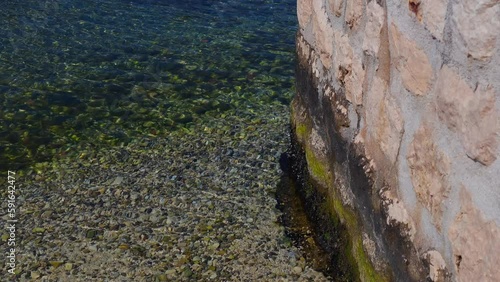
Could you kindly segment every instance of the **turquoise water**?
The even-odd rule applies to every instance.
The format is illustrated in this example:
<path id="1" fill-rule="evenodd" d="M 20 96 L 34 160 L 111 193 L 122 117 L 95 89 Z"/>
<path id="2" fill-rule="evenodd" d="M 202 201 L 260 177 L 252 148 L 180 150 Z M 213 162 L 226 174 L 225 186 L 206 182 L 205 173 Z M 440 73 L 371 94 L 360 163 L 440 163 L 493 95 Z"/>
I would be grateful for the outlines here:
<path id="1" fill-rule="evenodd" d="M 62 155 L 78 152 L 79 146 L 122 146 L 141 136 L 161 136 L 173 131 L 185 129 L 209 116 L 223 118 L 226 111 L 239 112 L 243 115 L 262 104 L 277 103 L 288 104 L 293 94 L 294 38 L 296 27 L 295 0 L 205 1 L 126 1 L 118 0 L 76 1 L 72 0 L 26 1 L 2 1 L 0 12 L 0 140 L 0 166 L 2 170 L 23 168 L 35 162 L 48 161 Z"/>

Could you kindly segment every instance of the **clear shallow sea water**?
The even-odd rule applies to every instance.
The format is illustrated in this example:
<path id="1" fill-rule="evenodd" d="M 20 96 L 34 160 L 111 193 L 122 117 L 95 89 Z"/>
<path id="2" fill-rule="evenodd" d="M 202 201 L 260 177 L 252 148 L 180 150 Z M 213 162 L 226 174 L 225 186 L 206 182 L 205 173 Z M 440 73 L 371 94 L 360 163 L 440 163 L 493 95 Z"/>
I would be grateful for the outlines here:
<path id="1" fill-rule="evenodd" d="M 62 0 L 40 1 L 2 1 L 0 11 L 0 126 L 0 169 L 19 169 L 36 162 L 48 161 L 55 157 L 78 151 L 79 146 L 122 146 L 141 136 L 161 136 L 173 131 L 186 129 L 208 116 L 224 118 L 225 112 L 230 111 L 245 115 L 260 105 L 272 103 L 288 104 L 293 94 L 294 56 L 294 37 L 296 28 L 295 1 L 291 0 L 152 1 L 93 0 L 87 1 Z"/>

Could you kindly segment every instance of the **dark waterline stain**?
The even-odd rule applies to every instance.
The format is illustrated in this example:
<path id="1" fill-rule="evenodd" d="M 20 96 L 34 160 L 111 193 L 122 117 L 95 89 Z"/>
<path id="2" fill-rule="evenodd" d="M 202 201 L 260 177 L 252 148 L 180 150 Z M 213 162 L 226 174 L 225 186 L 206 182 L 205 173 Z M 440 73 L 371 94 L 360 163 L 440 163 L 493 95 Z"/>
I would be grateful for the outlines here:
<path id="1" fill-rule="evenodd" d="M 331 280 L 336 274 L 332 265 L 331 257 L 317 242 L 318 237 L 315 231 L 317 229 L 309 218 L 307 214 L 305 205 L 298 190 L 296 179 L 292 174 L 291 161 L 291 157 L 287 151 L 280 156 L 280 167 L 283 173 L 282 174 L 276 190 L 277 207 L 282 213 L 279 219 L 280 222 L 285 228 L 286 235 L 293 241 L 294 245 L 302 251 L 308 265 L 314 269 L 321 272 Z"/>

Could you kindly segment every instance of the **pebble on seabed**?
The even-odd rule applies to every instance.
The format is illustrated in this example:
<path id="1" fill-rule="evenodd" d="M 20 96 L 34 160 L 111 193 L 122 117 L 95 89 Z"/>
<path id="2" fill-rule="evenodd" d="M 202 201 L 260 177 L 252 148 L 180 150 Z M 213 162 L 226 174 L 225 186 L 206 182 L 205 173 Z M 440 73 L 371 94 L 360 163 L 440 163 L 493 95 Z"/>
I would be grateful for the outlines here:
<path id="1" fill-rule="evenodd" d="M 19 253 L 20 281 L 47 279 L 68 279 L 72 281 L 88 281 L 94 279 L 121 279 L 125 281 L 246 281 L 327 281 L 322 274 L 306 267 L 302 260 L 290 259 L 290 252 L 300 258 L 300 251 L 289 244 L 284 234 L 284 228 L 276 223 L 279 211 L 275 209 L 276 202 L 273 195 L 280 173 L 276 157 L 287 147 L 287 107 L 272 104 L 262 112 L 276 114 L 249 131 L 242 125 L 234 135 L 214 129 L 231 128 L 233 124 L 252 124 L 252 119 L 228 113 L 225 118 L 210 118 L 187 131 L 175 131 L 163 139 L 150 139 L 146 137 L 121 148 L 112 148 L 96 152 L 89 149 L 82 158 L 68 157 L 42 167 L 43 180 L 34 173 L 26 176 L 21 205 L 26 212 L 19 214 L 23 226 L 18 235 L 21 247 Z M 120 161 L 113 157 L 118 151 L 127 153 L 129 161 Z M 52 267 L 47 261 L 59 262 L 65 267 Z M 153 144 L 145 149 L 143 143 Z M 202 128 L 213 128 L 210 133 Z M 265 170 L 261 168 L 263 162 L 267 165 Z"/>

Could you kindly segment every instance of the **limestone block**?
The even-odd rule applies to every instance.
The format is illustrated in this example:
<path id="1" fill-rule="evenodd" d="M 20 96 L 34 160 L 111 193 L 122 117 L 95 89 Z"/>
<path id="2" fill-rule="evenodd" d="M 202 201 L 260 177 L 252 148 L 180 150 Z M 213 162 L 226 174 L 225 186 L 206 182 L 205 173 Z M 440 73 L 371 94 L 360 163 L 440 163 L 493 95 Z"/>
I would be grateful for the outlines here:
<path id="1" fill-rule="evenodd" d="M 437 96 L 437 109 L 439 118 L 447 125 L 449 129 L 456 132 L 461 131 L 463 121 L 463 111 L 470 100 L 472 100 L 474 95 L 472 91 L 465 81 L 463 80 L 455 73 L 451 69 L 445 65 L 442 68 L 439 73 L 436 88 Z"/>
<path id="2" fill-rule="evenodd" d="M 336 64 L 343 66 L 350 69 L 351 63 L 352 65 L 353 52 L 352 48 L 350 44 L 349 39 L 347 35 L 341 32 L 335 32 L 334 36 L 336 49 L 335 47 L 335 55 L 334 59 Z"/>
<path id="3" fill-rule="evenodd" d="M 424 23 L 425 26 L 431 33 L 435 38 L 442 39 L 443 33 L 444 28 L 446 20 L 446 15 L 448 0 L 409 0 L 408 2 L 410 11 L 414 14 L 417 20 Z"/>
<path id="4" fill-rule="evenodd" d="M 334 41 L 335 46 L 333 59 L 336 77 L 340 84 L 345 85 L 346 99 L 354 105 L 362 105 L 362 93 L 363 89 L 362 85 L 365 77 L 365 71 L 362 65 L 361 58 L 355 55 L 354 54 L 347 35 L 340 32 L 335 32 Z"/>
<path id="5" fill-rule="evenodd" d="M 500 1 L 496 0 L 464 0 L 460 1 L 455 1 L 453 8 L 453 19 L 465 43 L 468 53 L 472 58 L 480 60 L 488 60 L 494 53 L 496 41 L 500 27 Z"/>
<path id="6" fill-rule="evenodd" d="M 300 34 L 297 38 L 297 50 L 299 58 L 299 60 L 303 61 L 304 62 L 309 62 L 311 53 L 311 47 L 307 42 L 302 34 Z"/>
<path id="7" fill-rule="evenodd" d="M 393 98 L 389 94 L 383 101 L 379 110 L 379 114 L 378 125 L 376 129 L 376 135 L 382 150 L 391 163 L 392 164 L 396 163 L 402 138 L 404 131 L 404 121 L 399 107 Z"/>
<path id="8" fill-rule="evenodd" d="M 377 127 L 376 122 L 378 120 L 379 110 L 381 107 L 382 101 L 386 95 L 387 85 L 383 80 L 376 76 L 373 79 L 372 84 L 366 97 L 365 104 L 366 110 L 365 112 L 366 126 L 371 132 Z M 378 143 L 378 140 L 374 141 Z"/>
<path id="9" fill-rule="evenodd" d="M 367 6 L 367 22 L 365 28 L 363 43 L 363 50 L 367 51 L 370 55 L 377 55 L 380 44 L 380 34 L 385 17 L 385 12 L 383 8 L 374 1 L 371 1 Z"/>
<path id="10" fill-rule="evenodd" d="M 492 87 L 487 87 L 484 91 L 480 87 L 476 90 L 474 99 L 469 100 L 469 104 L 464 112 L 464 126 L 463 130 L 464 136 L 463 140 L 467 155 L 472 159 L 477 161 L 485 165 L 490 165 L 497 159 L 498 142 L 500 127 L 500 116 L 498 112 L 495 108 L 495 95 Z"/>
<path id="11" fill-rule="evenodd" d="M 398 156 L 401 141 L 404 130 L 404 121 L 399 107 L 392 97 L 387 92 L 387 86 L 385 82 L 378 77 L 374 77 L 370 91 L 366 98 L 366 120 L 367 126 L 370 130 L 370 135 L 375 143 L 379 145 L 386 158 L 389 160 L 390 164 L 395 164 Z"/>
<path id="12" fill-rule="evenodd" d="M 304 30 L 308 23 L 310 22 L 312 13 L 312 1 L 314 0 L 298 0 L 297 3 L 297 13 L 299 25 L 302 30 Z"/>
<path id="13" fill-rule="evenodd" d="M 446 20 L 446 15 L 448 0 L 422 0 L 420 6 L 422 10 L 422 16 L 425 26 L 431 33 L 434 37 L 440 40 L 442 39 L 443 35 L 444 28 Z"/>
<path id="14" fill-rule="evenodd" d="M 409 147 L 407 158 L 410 169 L 412 183 L 418 200 L 431 214 L 434 225 L 440 230 L 441 229 L 442 209 L 442 202 L 446 199 L 450 189 L 448 181 L 448 177 L 450 170 L 450 162 L 447 156 L 440 152 L 433 140 L 432 130 L 428 124 L 423 123 L 416 132 L 413 140 Z"/>
<path id="15" fill-rule="evenodd" d="M 335 75 L 338 81 L 343 85 L 345 84 L 345 78 L 347 74 L 351 71 L 353 58 L 353 51 L 351 46 L 347 35 L 340 32 L 335 32 L 334 37 L 334 42 L 335 46 L 333 59 L 335 71 Z"/>
<path id="16" fill-rule="evenodd" d="M 322 64 L 328 69 L 332 66 L 332 58 L 334 42 L 334 31 L 330 21 L 328 17 L 324 0 L 313 0 L 313 30 L 315 37 L 316 43 L 316 47 L 321 59 Z"/>
<path id="17" fill-rule="evenodd" d="M 390 29 L 391 39 L 391 55 L 395 64 L 397 69 L 401 72 L 402 80 L 405 87 L 408 90 L 413 94 L 418 95 L 424 95 L 428 93 L 433 73 L 432 67 L 425 53 L 415 42 L 410 40 L 401 34 L 393 22 Z"/>
<path id="18" fill-rule="evenodd" d="M 430 250 L 423 254 L 424 259 L 428 261 L 429 267 L 429 278 L 434 282 L 442 282 L 446 281 L 445 279 L 447 271 L 446 268 L 446 264 L 442 256 L 438 251 L 434 250 Z"/>
<path id="19" fill-rule="evenodd" d="M 457 281 L 497 281 L 500 276 L 500 227 L 492 221 L 486 221 L 483 215 L 474 205 L 470 195 L 463 186 L 460 192 L 461 204 L 461 210 L 450 227 L 448 234 L 450 239 L 455 260 L 455 272 L 457 276 Z"/>
<path id="20" fill-rule="evenodd" d="M 439 118 L 447 125 L 449 129 L 459 134 L 460 139 L 465 149 L 467 155 L 472 159 L 479 162 L 484 165 L 490 165 L 497 159 L 498 138 L 498 134 L 500 127 L 499 114 L 495 107 L 495 95 L 492 87 L 479 87 L 474 93 L 464 80 L 457 74 L 447 66 L 443 66 L 439 74 L 438 80 L 436 88 L 437 96 L 436 104 Z"/>
<path id="21" fill-rule="evenodd" d="M 347 24 L 350 28 L 356 28 L 358 25 L 361 18 L 363 14 L 363 0 L 350 0 L 346 2 L 346 11 L 345 20 Z"/>
<path id="22" fill-rule="evenodd" d="M 342 15 L 342 11 L 343 5 L 344 0 L 329 0 L 330 9 L 335 16 L 339 17 Z"/>
<path id="23" fill-rule="evenodd" d="M 363 86 L 362 86 L 364 79 L 365 75 L 365 71 L 362 66 L 361 60 L 358 56 L 354 56 L 350 68 L 349 72 L 345 79 L 345 83 L 346 97 L 350 102 L 356 105 L 362 105 L 362 98 Z"/>
<path id="24" fill-rule="evenodd" d="M 413 243 L 416 232 L 414 221 L 407 211 L 402 202 L 397 199 L 391 195 L 389 191 L 384 191 L 381 196 L 383 200 L 384 206 L 386 207 L 387 219 L 386 224 L 390 226 L 397 227 L 401 228 L 401 235 L 407 238 Z"/>

